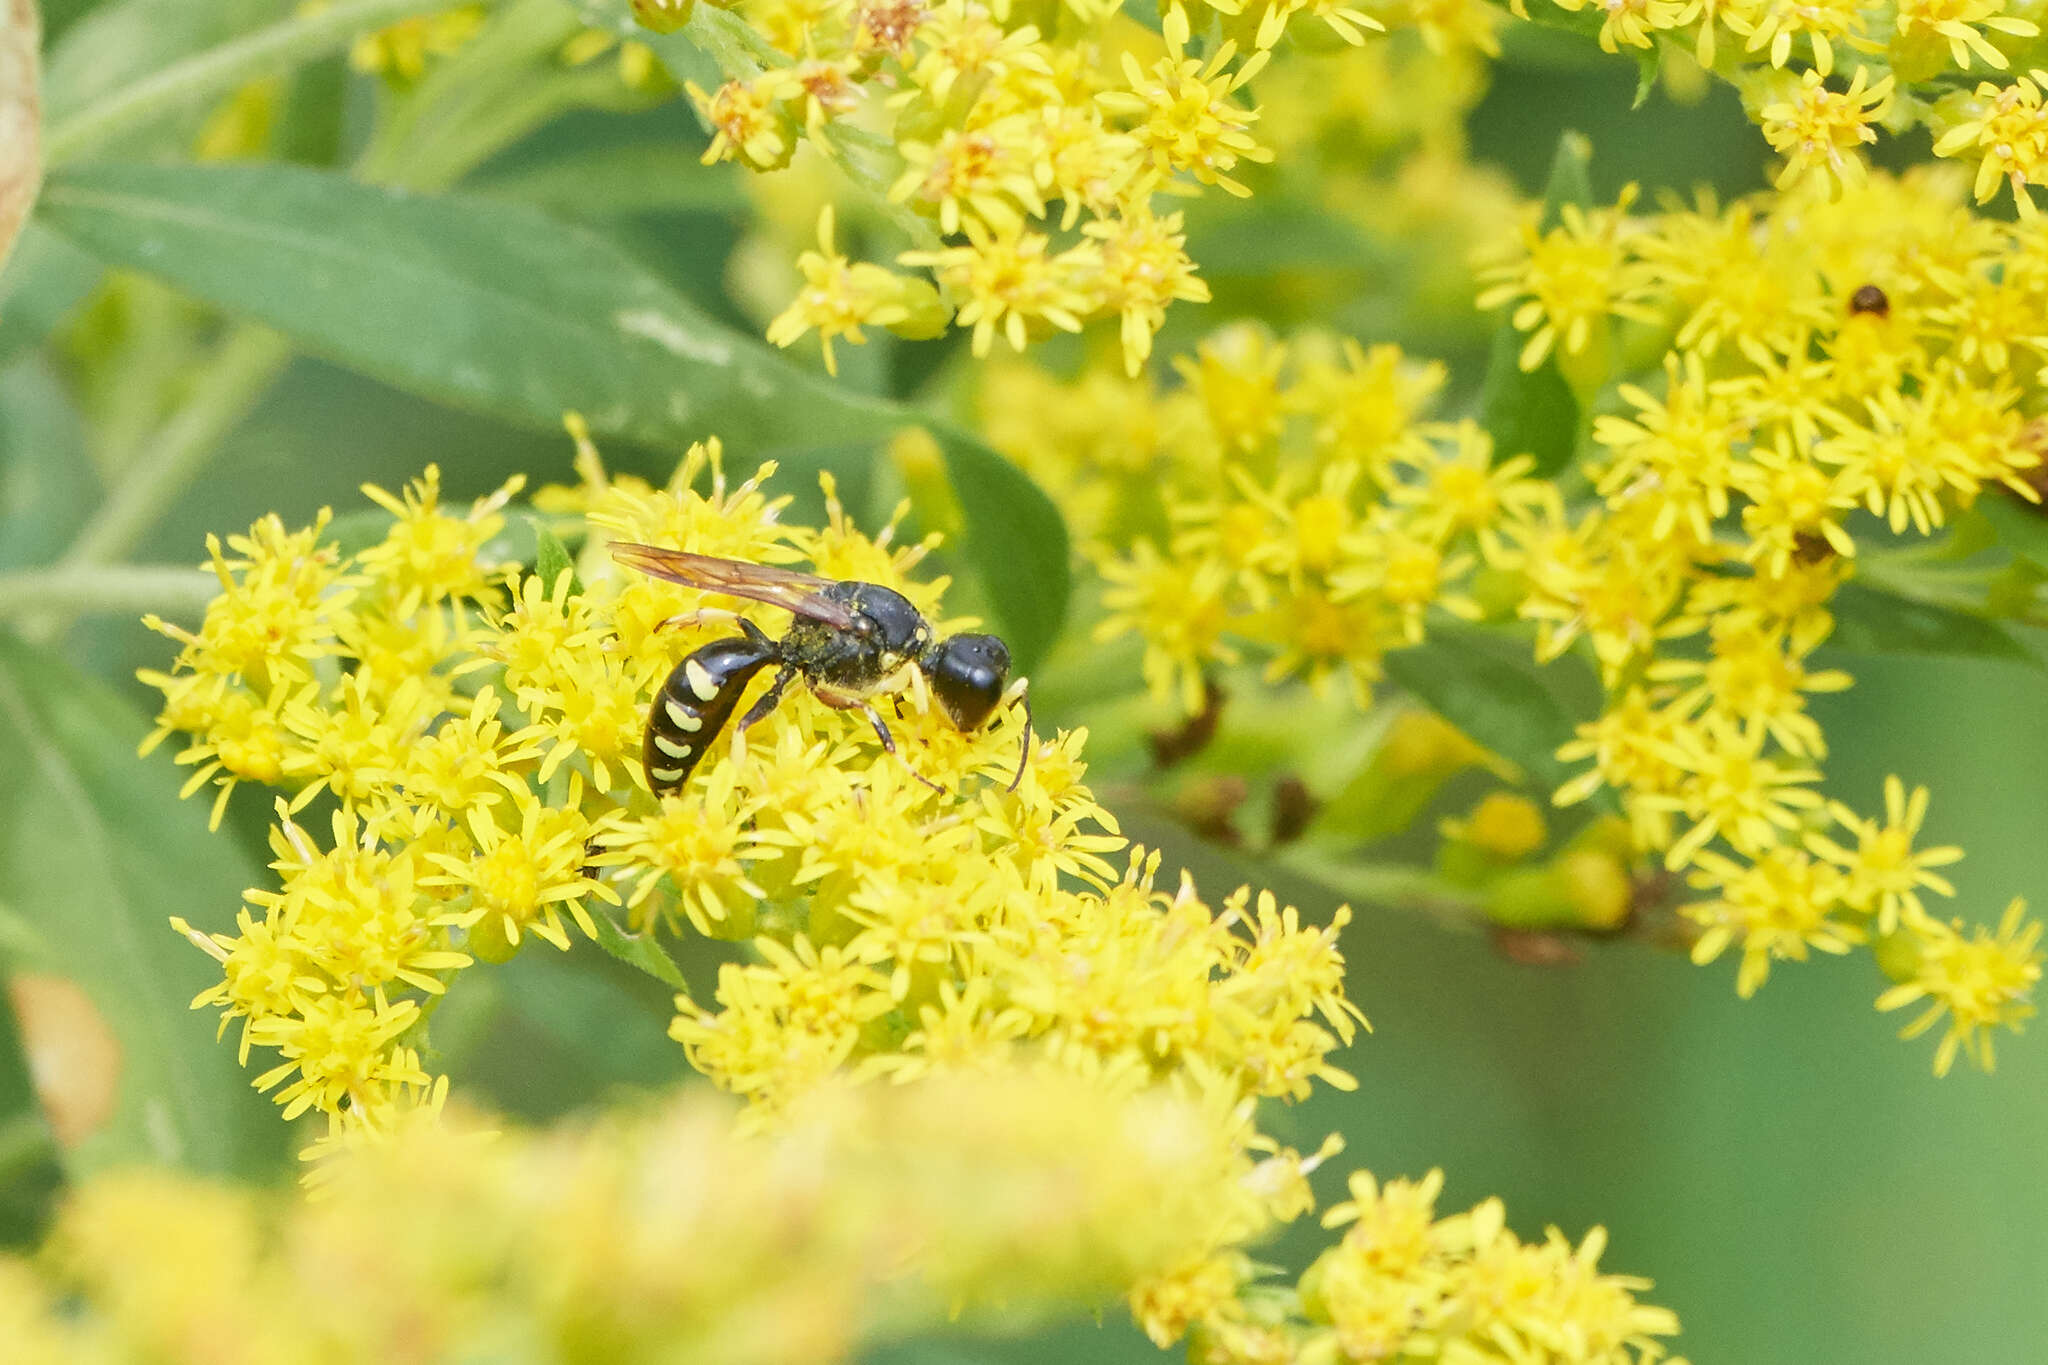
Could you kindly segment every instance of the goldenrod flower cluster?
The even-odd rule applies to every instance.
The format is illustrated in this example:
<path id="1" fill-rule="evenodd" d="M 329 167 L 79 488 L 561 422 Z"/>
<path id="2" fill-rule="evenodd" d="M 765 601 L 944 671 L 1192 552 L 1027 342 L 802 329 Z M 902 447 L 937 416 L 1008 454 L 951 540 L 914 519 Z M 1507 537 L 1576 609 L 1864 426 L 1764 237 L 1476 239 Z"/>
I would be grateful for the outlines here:
<path id="1" fill-rule="evenodd" d="M 1656 1338 L 1678 1330 L 1672 1313 L 1634 1300 L 1641 1281 L 1597 1271 L 1606 1236 L 1597 1229 L 1575 1247 L 1553 1228 L 1542 1243 L 1524 1243 L 1506 1228 L 1501 1202 L 1489 1199 L 1466 1213 L 1439 1218 L 1434 1211 L 1443 1176 L 1435 1170 L 1419 1181 L 1378 1181 L 1362 1171 L 1350 1177 L 1349 1199 L 1325 1211 L 1323 1225 L 1343 1228 L 1341 1239 L 1309 1268 L 1297 1287 L 1317 1344 L 1295 1356 L 1238 1352 L 1236 1359 L 1514 1361 L 1575 1360 L 1623 1363 L 1662 1357 Z"/>
<path id="2" fill-rule="evenodd" d="M 1586 284 L 1674 328 L 1658 391 L 1621 384 L 1621 411 L 1594 421 L 1596 505 L 1561 519 L 1552 514 L 1513 533 L 1541 658 L 1587 640 L 1608 688 L 1608 712 L 1563 753 L 1594 766 L 1558 794 L 1568 802 L 1608 785 L 1622 794 L 1639 842 L 1708 897 L 1683 909 L 1700 927 L 1696 959 L 1739 946 L 1743 994 L 1762 984 L 1771 962 L 1903 934 L 1890 965 L 1912 984 L 1879 1000 L 1882 1009 L 1925 996 L 1934 1007 L 1910 1032 L 1950 1017 L 1935 1069 L 1945 1072 L 1959 1047 L 1989 1067 L 1992 1031 L 2024 1020 L 2039 969 L 2036 934 L 2015 918 L 1980 952 L 1960 953 L 1962 929 L 1927 912 L 1919 893 L 1953 894 L 1936 869 L 1962 855 L 1954 848 L 1914 848 L 1927 798 L 1891 779 L 1882 820 L 1862 816 L 1813 792 L 1826 745 L 1805 698 L 1850 685 L 1848 674 L 1810 662 L 1833 629 L 1832 600 L 1865 558 L 1881 587 L 1894 538 L 1928 538 L 1991 487 L 2038 502 L 2031 478 L 2043 455 L 2027 415 L 2035 389 L 2014 360 L 2041 347 L 2029 319 L 2048 299 L 2039 232 L 1980 220 L 1965 207 L 1959 176 L 1928 170 L 1897 179 L 1878 177 L 1832 201 L 1818 196 L 1667 212 L 1614 226 L 1623 254 Z M 1558 326 L 1544 291 L 1571 277 L 1546 253 L 1573 232 L 1570 222 L 1538 241 L 1510 271 L 1540 309 L 1535 326 Z"/>
<path id="3" fill-rule="evenodd" d="M 893 723 L 900 756 L 886 757 L 860 721 L 799 695 L 712 755 L 682 792 L 651 797 L 637 767 L 652 689 L 716 624 L 708 612 L 738 606 L 772 633 L 777 613 L 619 570 L 603 549 L 626 538 L 897 586 L 936 618 L 943 584 L 908 577 L 927 547 L 860 535 L 836 508 L 823 528 L 789 525 L 758 475 L 729 485 L 716 444 L 694 448 L 666 488 L 608 476 L 584 441 L 579 487 L 545 489 L 534 504 L 586 546 L 545 578 L 500 558 L 510 486 L 466 509 L 445 508 L 431 473 L 400 497 L 370 490 L 391 519 L 382 537 L 349 554 L 326 519 L 294 533 L 271 518 L 212 552 L 223 590 L 195 631 L 156 623 L 183 644 L 176 669 L 148 677 L 167 697 L 160 735 L 187 731 L 194 786 L 255 781 L 288 789 L 274 837 L 280 888 L 251 890 L 235 935 L 185 934 L 222 963 L 223 982 L 195 1000 L 281 1060 L 256 1080 L 288 1107 L 329 1116 L 320 1155 L 357 1149 L 367 1133 L 402 1151 L 446 1100 L 420 1049 L 425 1015 L 460 977 L 538 937 L 561 949 L 590 936 L 615 949 L 684 928 L 748 944 L 747 959 L 724 966 L 712 1001 L 679 996 L 672 1032 L 696 1067 L 749 1102 L 749 1125 L 788 1128 L 818 1093 L 846 1079 L 913 1083 L 987 1074 L 994 1095 L 1025 1067 L 1049 1085 L 1135 1099 L 1162 1090 L 1204 1117 L 1210 1146 L 1175 1199 L 1200 1215 L 1119 1234 L 1089 1256 L 1170 1236 L 1172 1253 L 1131 1284 L 1133 1311 L 1154 1336 L 1312 1331 L 1254 1280 L 1247 1242 L 1313 1207 L 1305 1178 L 1332 1149 L 1303 1158 L 1252 1127 L 1255 1100 L 1306 1096 L 1314 1080 L 1351 1085 L 1329 1058 L 1360 1018 L 1345 996 L 1336 932 L 1246 889 L 1210 908 L 1188 883 L 1155 890 L 1157 856 L 1128 848 L 1082 784 L 1082 733 L 1036 741 L 1015 790 L 1019 717 L 970 736 L 933 717 L 914 688 Z M 1550 1301 L 1553 1331 L 1597 1341 L 1605 1308 L 1560 1293 Z M 575 1244 L 610 1256 L 601 1222 Z M 984 1286 L 971 1256 L 956 1265 L 964 1289 Z M 1091 1150 L 1073 1160 L 1114 1170 L 1124 1158 Z M 315 803 L 329 810 L 325 839 L 304 823 Z M 990 1124 L 1009 1124 L 1006 1099 L 984 1105 Z M 1010 1256 L 997 1219 L 986 1259 Z M 953 1189 L 947 1197 L 963 1212 L 986 1202 Z"/>
<path id="4" fill-rule="evenodd" d="M 507 1361 L 717 1361 L 725 1365 L 819 1365 L 915 1331 L 1103 1304 L 1134 1279 L 1164 1267 L 1224 1209 L 1257 1222 L 1264 1204 L 1260 1171 L 1196 1106 L 1155 1092 L 1119 1098 L 1071 1077 L 1043 1071 L 939 1078 L 904 1087 L 831 1088 L 811 1097 L 775 1136 L 741 1135 L 729 1103 L 701 1092 L 549 1134 L 491 1134 L 465 1119 L 410 1127 L 388 1144 L 357 1148 L 324 1165 L 318 1196 L 293 1201 L 161 1172 L 110 1173 L 81 1183 L 35 1263 L 0 1257 L 0 1335 L 10 1365 L 281 1365 L 486 1358 Z"/>
<path id="5" fill-rule="evenodd" d="M 976 0 L 748 0 L 731 8 L 753 40 L 752 65 L 715 90 L 689 89 L 716 134 L 706 160 L 732 159 L 757 170 L 780 170 L 807 141 L 896 208 L 895 227 L 913 246 L 890 265 L 852 260 L 837 244 L 829 214 L 820 221 L 818 248 L 799 259 L 804 285 L 768 333 L 781 346 L 816 332 L 831 366 L 836 338 L 859 342 L 867 325 L 925 337 L 953 325 L 972 329 L 976 355 L 1104 318 L 1117 319 L 1127 367 L 1140 367 L 1171 303 L 1210 297 L 1186 251 L 1184 219 L 1172 198 L 1208 186 L 1242 197 L 1245 170 L 1273 157 L 1259 130 L 1260 112 L 1243 92 L 1287 33 L 1321 32 L 1333 43 L 1356 43 L 1380 21 L 1337 0 L 1282 0 L 1165 6 L 1163 32 L 1154 33 L 1110 5 L 981 4 Z M 1196 45 L 1190 33 L 1219 21 L 1221 38 Z"/>
<path id="6" fill-rule="evenodd" d="M 1608 52 L 1634 51 L 1646 62 L 1655 62 L 1659 43 L 1688 46 L 1700 64 L 1734 81 L 1772 147 L 1786 158 L 1779 185 L 1809 180 L 1833 193 L 1857 184 L 1867 171 L 1861 147 L 1876 141 L 1879 128 L 1894 134 L 1925 128 L 1935 136 L 1935 155 L 1977 162 L 1974 197 L 1985 202 L 2007 187 L 2023 218 L 2035 212 L 2031 188 L 2048 177 L 2048 113 L 2042 109 L 2043 57 L 2037 6 L 2000 0 L 1908 0 L 1793 3 L 1789 0 L 1625 0 L 1593 6 L 1582 0 L 1535 0 L 1541 11 L 1532 17 L 1526 0 L 1509 0 L 1515 14 L 1592 32 Z M 1971 89 L 1963 82 L 1973 72 L 1985 75 Z"/>
<path id="7" fill-rule="evenodd" d="M 1582 648 L 1598 663 L 1608 704 L 1559 757 L 1593 766 L 1554 794 L 1569 805 L 1607 788 L 1620 795 L 1638 853 L 1656 855 L 1700 897 L 1684 907 L 1701 961 L 1739 947 L 1743 995 L 1762 984 L 1772 961 L 1883 940 L 1882 964 L 1902 983 L 1879 1007 L 1928 1002 L 1910 1033 L 1949 1020 L 1935 1063 L 1944 1072 L 1960 1049 L 1988 1067 L 1993 1031 L 2025 1020 L 2039 972 L 2038 932 L 2014 915 L 1991 937 L 1934 916 L 1922 894 L 1953 894 L 1938 870 L 1961 851 L 1915 847 L 1927 796 L 1892 780 L 1883 818 L 1867 818 L 1814 792 L 1826 746 L 1806 698 L 1850 685 L 1848 674 L 1811 662 L 1834 628 L 1830 602 L 1864 560 L 1875 583 L 1902 557 L 1886 541 L 1929 536 L 1991 486 L 2031 500 L 2042 450 L 2027 416 L 2044 350 L 2035 322 L 2048 302 L 2040 230 L 1975 218 L 1958 175 L 1936 171 L 1870 179 L 1834 200 L 1817 193 L 1633 215 L 1629 204 L 1565 210 L 1549 229 L 1528 226 L 1481 301 L 1507 304 L 1526 369 L 1556 359 L 1591 402 L 1618 352 L 1663 357 L 1640 383 L 1619 383 L 1592 426 L 1591 500 L 1576 500 L 1470 423 L 1421 420 L 1444 374 L 1397 351 L 1306 335 L 1286 344 L 1248 325 L 1227 329 L 1175 365 L 1179 382 L 1161 387 L 1091 367 L 1069 382 L 1021 366 L 993 371 L 982 390 L 989 430 L 1097 539 L 1104 580 L 1102 638 L 1137 632 L 1154 694 L 1200 710 L 1208 675 L 1254 651 L 1271 679 L 1341 677 L 1364 700 L 1388 653 L 1428 639 L 1433 619 L 1518 616 L 1533 625 L 1539 661 Z M 1627 892 L 1591 897 L 1618 914 Z"/>

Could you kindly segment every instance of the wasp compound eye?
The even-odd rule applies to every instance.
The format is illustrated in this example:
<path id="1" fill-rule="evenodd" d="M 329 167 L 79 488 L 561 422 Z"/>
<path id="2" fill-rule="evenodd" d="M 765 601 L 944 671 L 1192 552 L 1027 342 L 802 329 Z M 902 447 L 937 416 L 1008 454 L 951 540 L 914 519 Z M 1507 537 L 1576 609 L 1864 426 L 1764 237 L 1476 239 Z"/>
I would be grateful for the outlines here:
<path id="1" fill-rule="evenodd" d="M 984 634 L 958 634 L 940 642 L 929 651 L 922 662 L 932 692 L 952 723 L 963 732 L 972 732 L 985 724 L 1000 702 L 1008 679 L 1011 660 L 1008 649 L 998 637 Z"/>

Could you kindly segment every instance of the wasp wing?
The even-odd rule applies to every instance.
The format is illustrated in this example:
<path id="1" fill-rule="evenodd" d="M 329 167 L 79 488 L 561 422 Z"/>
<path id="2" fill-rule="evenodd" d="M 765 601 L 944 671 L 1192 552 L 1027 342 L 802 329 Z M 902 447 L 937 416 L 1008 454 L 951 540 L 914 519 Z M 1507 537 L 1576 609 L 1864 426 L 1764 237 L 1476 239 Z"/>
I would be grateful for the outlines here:
<path id="1" fill-rule="evenodd" d="M 821 595 L 835 580 L 786 568 L 698 554 L 638 543 L 614 542 L 609 549 L 616 562 L 658 578 L 701 590 L 747 599 L 786 609 L 801 617 L 844 630 L 858 630 L 861 621 L 845 605 Z"/>

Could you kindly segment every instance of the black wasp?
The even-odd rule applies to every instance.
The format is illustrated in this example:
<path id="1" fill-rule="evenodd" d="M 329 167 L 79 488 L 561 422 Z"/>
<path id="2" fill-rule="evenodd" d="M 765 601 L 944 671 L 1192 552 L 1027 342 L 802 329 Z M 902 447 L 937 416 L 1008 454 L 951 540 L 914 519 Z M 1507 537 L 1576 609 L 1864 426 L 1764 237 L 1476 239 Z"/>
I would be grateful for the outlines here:
<path id="1" fill-rule="evenodd" d="M 992 634 L 960 633 L 941 639 L 913 604 L 893 589 L 871 583 L 827 579 L 794 570 L 634 543 L 611 545 L 614 560 L 652 576 L 709 592 L 766 603 L 792 612 L 796 620 L 778 641 L 744 618 L 736 618 L 741 635 L 709 642 L 690 653 L 673 669 L 655 696 L 644 739 L 643 758 L 650 789 L 657 795 L 680 789 L 731 716 L 752 678 L 769 664 L 778 667 L 771 684 L 737 723 L 741 733 L 771 713 L 791 681 L 800 676 L 825 706 L 864 712 L 888 754 L 897 753 L 894 739 L 872 699 L 902 689 L 907 668 L 920 669 L 948 720 L 964 733 L 985 725 L 1004 699 L 1011 661 L 1005 642 Z M 1032 732 L 1027 700 L 1023 748 L 1011 789 L 1021 780 Z"/>

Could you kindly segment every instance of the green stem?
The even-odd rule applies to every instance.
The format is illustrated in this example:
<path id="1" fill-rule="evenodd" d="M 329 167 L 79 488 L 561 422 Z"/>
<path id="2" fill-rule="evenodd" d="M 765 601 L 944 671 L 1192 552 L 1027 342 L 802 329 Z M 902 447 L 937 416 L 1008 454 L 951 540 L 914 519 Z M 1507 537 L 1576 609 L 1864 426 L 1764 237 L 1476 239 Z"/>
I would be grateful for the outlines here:
<path id="1" fill-rule="evenodd" d="M 128 553 L 167 508 L 196 478 L 228 431 L 244 417 L 284 367 L 291 353 L 287 340 L 263 327 L 241 324 L 220 345 L 183 407 L 163 426 L 59 562 L 66 567 L 108 563 Z"/>
<path id="2" fill-rule="evenodd" d="M 221 591 L 218 579 L 201 569 L 172 566 L 121 566 L 58 567 L 0 573 L 0 619 L 55 613 L 125 614 L 150 610 L 194 615 Z"/>
<path id="3" fill-rule="evenodd" d="M 54 167 L 119 135 L 148 125 L 169 111 L 226 92 L 250 80 L 340 50 L 360 34 L 416 14 L 448 8 L 448 0 L 354 0 L 314 14 L 290 18 L 188 58 L 116 90 L 51 128 L 46 140 L 46 162 Z"/>

